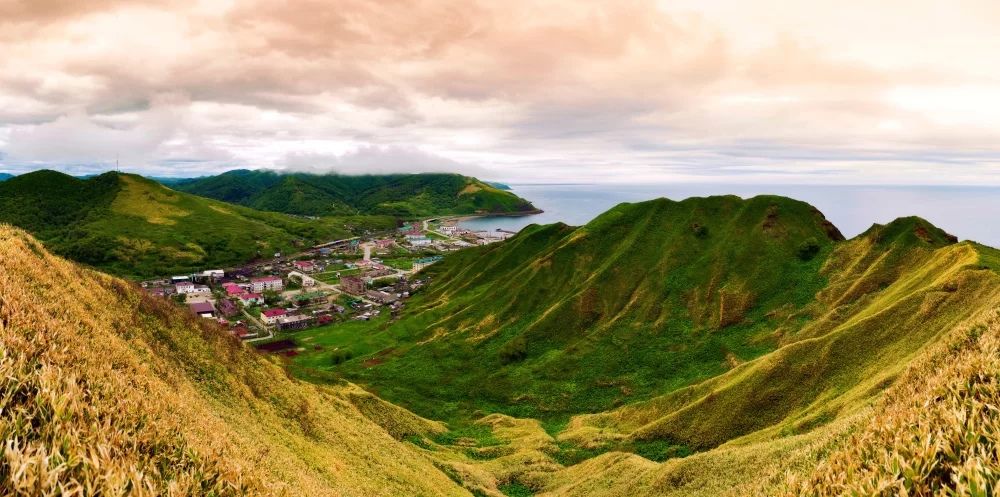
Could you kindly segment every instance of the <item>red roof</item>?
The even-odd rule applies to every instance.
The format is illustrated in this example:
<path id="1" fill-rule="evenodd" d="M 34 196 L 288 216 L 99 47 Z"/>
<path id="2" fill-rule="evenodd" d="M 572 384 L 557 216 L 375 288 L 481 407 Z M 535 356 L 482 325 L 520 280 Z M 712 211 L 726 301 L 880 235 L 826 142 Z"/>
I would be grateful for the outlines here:
<path id="1" fill-rule="evenodd" d="M 240 299 L 247 300 L 254 299 L 258 299 L 262 298 L 262 295 L 258 293 L 245 293 L 239 297 L 242 298 Z"/>
<path id="2" fill-rule="evenodd" d="M 190 309 L 195 313 L 199 314 L 204 313 L 210 313 L 215 311 L 214 307 L 211 303 L 207 302 L 190 303 L 189 305 Z"/>
<path id="3" fill-rule="evenodd" d="M 285 315 L 286 311 L 283 309 L 269 309 L 262 311 L 262 315 L 268 317 L 273 317 Z"/>
<path id="4" fill-rule="evenodd" d="M 228 295 L 238 295 L 242 294 L 246 291 L 240 287 L 236 285 L 226 285 L 225 289 Z"/>

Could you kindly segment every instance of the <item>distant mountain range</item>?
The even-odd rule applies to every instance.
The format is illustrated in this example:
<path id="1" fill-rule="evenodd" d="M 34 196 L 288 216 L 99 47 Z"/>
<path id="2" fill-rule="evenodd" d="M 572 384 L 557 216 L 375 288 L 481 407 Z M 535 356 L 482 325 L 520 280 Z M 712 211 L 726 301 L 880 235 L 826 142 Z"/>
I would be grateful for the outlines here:
<path id="1" fill-rule="evenodd" d="M 300 173 L 282 173 L 260 170 L 234 170 L 219 175 L 176 182 L 169 186 L 177 190 L 262 210 L 302 215 L 337 215 L 376 214 L 410 218 L 454 214 L 518 214 L 538 211 L 530 202 L 511 193 L 474 178 L 453 174 L 404 174 L 359 176 L 319 175 Z"/>
<path id="2" fill-rule="evenodd" d="M 9 173 L 0 173 L 0 181 L 4 181 L 6 180 L 14 177 L 15 176 Z"/>
<path id="3" fill-rule="evenodd" d="M 141 176 L 110 172 L 83 180 L 59 172 L 43 170 L 20 175 L 0 183 L 0 220 L 29 230 L 55 252 L 75 260 L 96 266 L 114 273 L 129 276 L 150 276 L 243 263 L 257 257 L 268 257 L 309 244 L 350 236 L 353 230 L 368 227 L 394 228 L 396 219 L 386 216 L 359 216 L 314 220 L 277 213 L 262 212 L 173 190 Z"/>

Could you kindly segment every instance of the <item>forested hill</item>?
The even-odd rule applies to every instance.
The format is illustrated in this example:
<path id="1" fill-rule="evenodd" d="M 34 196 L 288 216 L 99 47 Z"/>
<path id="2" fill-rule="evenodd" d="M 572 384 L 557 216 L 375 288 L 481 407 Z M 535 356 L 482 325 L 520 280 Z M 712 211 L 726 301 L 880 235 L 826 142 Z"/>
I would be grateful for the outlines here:
<path id="1" fill-rule="evenodd" d="M 312 220 L 278 213 L 264 212 L 175 191 L 141 176 L 110 172 L 85 179 L 76 178 L 56 171 L 43 170 L 17 176 L 0 183 L 0 221 L 27 229 L 57 254 L 121 275 L 139 277 L 238 264 L 260 256 L 291 250 L 303 245 L 342 237 L 361 227 L 392 228 L 396 220 L 387 216 L 358 216 Z"/>
<path id="2" fill-rule="evenodd" d="M 530 202 L 502 189 L 471 177 L 445 173 L 347 176 L 297 173 L 283 174 L 272 171 L 256 170 L 234 170 L 215 176 L 186 180 L 170 186 L 178 190 L 261 210 L 303 215 L 334 215 L 377 214 L 408 217 L 454 214 L 512 214 L 535 212 L 535 208 Z"/>

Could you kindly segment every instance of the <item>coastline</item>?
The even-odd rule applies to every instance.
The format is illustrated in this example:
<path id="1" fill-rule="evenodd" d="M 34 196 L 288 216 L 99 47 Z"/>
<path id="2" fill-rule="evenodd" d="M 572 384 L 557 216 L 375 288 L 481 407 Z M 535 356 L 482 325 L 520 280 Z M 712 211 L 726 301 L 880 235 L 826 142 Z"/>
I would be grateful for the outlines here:
<path id="1" fill-rule="evenodd" d="M 481 218 L 494 217 L 510 217 L 515 218 L 541 214 L 545 212 L 543 209 L 534 209 L 529 211 L 508 212 L 502 213 L 467 214 L 448 216 L 444 216 L 436 219 L 462 222 L 462 221 Z"/>

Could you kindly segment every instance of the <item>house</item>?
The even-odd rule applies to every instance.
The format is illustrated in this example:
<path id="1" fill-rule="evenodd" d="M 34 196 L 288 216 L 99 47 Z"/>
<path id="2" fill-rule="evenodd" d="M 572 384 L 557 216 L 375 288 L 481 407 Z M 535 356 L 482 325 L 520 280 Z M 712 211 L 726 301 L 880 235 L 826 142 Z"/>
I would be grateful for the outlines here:
<path id="1" fill-rule="evenodd" d="M 248 328 L 246 324 L 242 322 L 238 322 L 230 328 L 231 333 L 235 336 L 242 339 L 246 337 L 250 333 Z"/>
<path id="2" fill-rule="evenodd" d="M 263 322 L 267 325 L 273 325 L 277 323 L 280 318 L 286 316 L 287 312 L 283 309 L 277 308 L 272 309 L 267 309 L 261 312 L 261 318 Z"/>
<path id="3" fill-rule="evenodd" d="M 311 272 L 315 271 L 316 267 L 314 261 L 294 261 L 293 266 L 298 270 L 304 272 Z"/>
<path id="4" fill-rule="evenodd" d="M 201 277 L 206 278 L 217 280 L 222 279 L 225 275 L 224 270 L 218 269 L 211 270 L 206 270 L 199 274 Z"/>
<path id="5" fill-rule="evenodd" d="M 384 239 L 380 239 L 375 241 L 376 249 L 386 249 L 390 247 L 395 244 L 395 240 L 388 238 Z"/>
<path id="6" fill-rule="evenodd" d="M 366 292 L 366 297 L 375 302 L 382 304 L 389 304 L 399 299 L 393 294 L 387 293 L 387 292 L 371 290 L 371 291 Z"/>
<path id="7" fill-rule="evenodd" d="M 208 318 L 216 318 L 216 311 L 212 303 L 208 302 L 199 302 L 190 304 L 189 305 L 189 309 L 195 314 L 201 317 Z"/>
<path id="8" fill-rule="evenodd" d="M 322 302 L 326 300 L 326 294 L 320 291 L 310 292 L 300 294 L 295 296 L 294 299 L 295 303 L 300 306 L 314 303 L 318 303 Z"/>
<path id="9" fill-rule="evenodd" d="M 229 297 L 237 297 L 247 292 L 245 289 L 234 283 L 227 283 L 223 285 L 223 287 Z"/>
<path id="10" fill-rule="evenodd" d="M 424 236 L 412 237 L 407 236 L 407 239 L 410 245 L 417 247 L 422 246 L 429 246 L 433 241 L 429 238 Z"/>
<path id="11" fill-rule="evenodd" d="M 218 308 L 219 313 L 226 317 L 230 317 L 235 315 L 240 312 L 235 303 L 231 300 L 227 299 L 224 299 L 217 302 Z"/>
<path id="12" fill-rule="evenodd" d="M 450 225 L 452 226 L 443 226 L 440 228 L 440 232 L 444 234 L 451 235 L 455 234 L 458 230 L 458 227 L 454 225 Z"/>
<path id="13" fill-rule="evenodd" d="M 301 287 L 311 287 L 317 285 L 317 280 L 301 272 L 295 271 L 290 271 L 287 276 L 290 280 L 296 278 L 301 281 Z"/>
<path id="14" fill-rule="evenodd" d="M 425 268 L 430 265 L 435 263 L 441 260 L 443 258 L 440 256 L 431 256 L 433 257 L 428 257 L 417 259 L 413 261 L 413 271 L 417 272 Z"/>
<path id="15" fill-rule="evenodd" d="M 288 316 L 283 316 L 278 318 L 276 322 L 279 329 L 284 330 L 290 330 L 303 329 L 311 325 L 316 320 L 312 316 L 304 315 L 292 315 Z"/>
<path id="16" fill-rule="evenodd" d="M 195 283 L 188 281 L 181 281 L 174 284 L 177 295 L 178 294 L 183 294 L 192 293 L 195 287 Z"/>
<path id="17" fill-rule="evenodd" d="M 254 305 L 262 305 L 264 302 L 264 298 L 262 294 L 256 293 L 251 293 L 247 292 L 240 295 L 239 299 L 243 306 L 248 307 Z"/>
<path id="18" fill-rule="evenodd" d="M 251 279 L 251 291 L 254 293 L 262 293 L 265 291 L 281 291 L 283 288 L 283 281 L 281 277 L 277 276 L 265 276 Z"/>
<path id="19" fill-rule="evenodd" d="M 363 295 L 366 289 L 366 284 L 362 279 L 354 276 L 346 276 L 341 279 L 340 287 L 343 291 L 353 295 Z"/>

